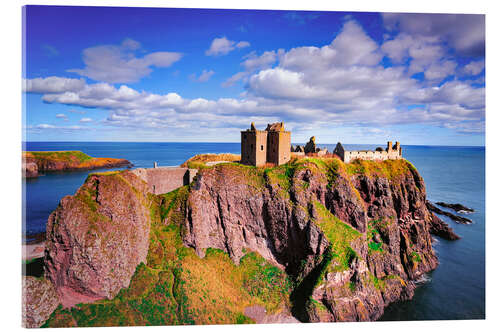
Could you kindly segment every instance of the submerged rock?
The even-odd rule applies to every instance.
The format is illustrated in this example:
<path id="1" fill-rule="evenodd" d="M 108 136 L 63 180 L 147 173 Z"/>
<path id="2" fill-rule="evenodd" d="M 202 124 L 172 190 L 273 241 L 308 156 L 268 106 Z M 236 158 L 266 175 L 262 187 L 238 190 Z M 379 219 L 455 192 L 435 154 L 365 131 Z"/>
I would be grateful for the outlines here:
<path id="1" fill-rule="evenodd" d="M 459 216 L 446 211 L 444 211 L 435 206 L 431 203 L 427 201 L 427 206 L 429 210 L 433 212 L 438 214 L 447 216 L 454 221 L 458 223 L 465 224 L 471 224 L 472 220 L 465 217 Z"/>
<path id="2" fill-rule="evenodd" d="M 463 212 L 467 213 L 471 213 L 474 212 L 474 209 L 470 208 L 458 203 L 454 204 L 450 204 L 442 202 L 436 202 L 437 205 L 448 208 L 452 209 L 457 212 L 459 213 L 463 213 Z"/>

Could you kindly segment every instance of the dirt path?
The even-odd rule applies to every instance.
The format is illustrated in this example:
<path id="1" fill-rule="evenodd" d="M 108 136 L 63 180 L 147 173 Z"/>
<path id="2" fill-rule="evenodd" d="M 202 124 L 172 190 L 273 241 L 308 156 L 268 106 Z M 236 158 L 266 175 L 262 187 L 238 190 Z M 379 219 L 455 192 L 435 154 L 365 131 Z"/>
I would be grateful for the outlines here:
<path id="1" fill-rule="evenodd" d="M 277 313 L 268 315 L 265 308 L 263 306 L 256 305 L 245 308 L 244 313 L 247 317 L 249 317 L 259 324 L 265 323 L 269 324 L 270 323 L 301 323 L 296 319 L 287 311 L 283 310 Z"/>

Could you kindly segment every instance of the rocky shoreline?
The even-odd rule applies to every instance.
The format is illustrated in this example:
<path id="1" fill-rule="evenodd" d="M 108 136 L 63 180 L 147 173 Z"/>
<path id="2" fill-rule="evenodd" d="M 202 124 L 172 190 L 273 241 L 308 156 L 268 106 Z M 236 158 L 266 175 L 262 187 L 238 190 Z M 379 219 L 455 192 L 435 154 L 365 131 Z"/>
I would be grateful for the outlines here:
<path id="1" fill-rule="evenodd" d="M 429 210 L 437 214 L 443 215 L 448 217 L 454 221 L 458 223 L 465 224 L 472 224 L 472 220 L 468 218 L 456 215 L 446 211 L 444 211 L 435 206 L 431 203 L 427 201 L 427 206 Z"/>
<path id="2" fill-rule="evenodd" d="M 45 323 L 47 327 L 125 325 L 203 323 L 287 322 L 372 321 L 380 317 L 388 303 L 412 298 L 418 279 L 437 267 L 438 259 L 432 247 L 432 234 L 451 240 L 460 238 L 428 208 L 424 181 L 413 166 L 405 160 L 383 161 L 358 161 L 346 164 L 335 158 L 304 158 L 273 168 L 259 168 L 227 163 L 201 168 L 192 183 L 168 194 L 156 195 L 150 194 L 145 183 L 131 172 L 125 171 L 90 175 L 75 195 L 65 197 L 48 219 L 44 280 L 53 285 L 57 298 L 54 302 L 63 306 L 52 312 Z M 138 305 L 152 303 L 166 309 L 150 318 L 148 310 Z M 220 309 L 217 299 L 227 303 Z M 166 288 L 174 293 L 157 293 Z M 97 313 L 90 320 L 85 313 Z M 73 309 L 66 313 L 63 307 Z"/>

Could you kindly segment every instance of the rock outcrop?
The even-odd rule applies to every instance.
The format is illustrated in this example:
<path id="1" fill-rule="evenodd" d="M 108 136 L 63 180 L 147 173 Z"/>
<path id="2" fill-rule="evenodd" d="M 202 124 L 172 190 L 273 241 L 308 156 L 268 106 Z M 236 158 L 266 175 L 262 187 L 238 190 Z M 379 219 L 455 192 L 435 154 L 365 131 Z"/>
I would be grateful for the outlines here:
<path id="1" fill-rule="evenodd" d="M 74 196 L 67 196 L 61 200 L 56 210 L 50 215 L 47 225 L 47 236 L 45 258 L 46 276 L 54 285 L 65 308 L 81 302 L 89 302 L 104 298 L 112 299 L 123 288 L 128 286 L 131 278 L 138 264 L 146 261 L 149 243 L 150 220 L 146 184 L 128 170 L 111 176 L 94 174 L 89 176 L 84 184 Z"/>
<path id="2" fill-rule="evenodd" d="M 310 142 L 307 142 L 304 148 L 304 152 L 307 154 L 308 153 L 316 153 L 316 149 L 315 138 L 316 137 L 312 136 L 309 141 Z"/>
<path id="3" fill-rule="evenodd" d="M 53 284 L 46 280 L 29 276 L 23 276 L 22 281 L 23 298 L 22 303 L 22 321 L 23 327 L 30 328 L 36 328 L 43 324 L 54 310 L 56 309 L 59 303 L 59 300 Z"/>
<path id="4" fill-rule="evenodd" d="M 443 215 L 448 217 L 454 221 L 458 223 L 465 224 L 472 224 L 472 220 L 468 218 L 456 215 L 446 211 L 444 211 L 435 206 L 431 203 L 427 201 L 427 206 L 429 210 L 437 214 Z"/>
<path id="5" fill-rule="evenodd" d="M 431 232 L 438 229 L 433 226 L 443 224 L 427 208 L 424 182 L 414 167 L 404 160 L 380 162 L 361 162 L 348 168 L 337 159 L 302 162 L 266 172 L 261 177 L 256 170 L 227 165 L 201 170 L 191 188 L 187 204 L 183 243 L 194 248 L 201 257 L 207 247 L 225 250 L 237 263 L 247 248 L 257 252 L 286 271 L 298 284 L 291 297 L 294 303 L 292 314 L 302 321 L 356 321 L 375 320 L 382 315 L 384 307 L 397 300 L 412 298 L 415 287 L 414 281 L 439 264 L 432 247 Z M 370 167 L 384 166 L 389 170 L 365 171 Z M 452 231 L 441 228 L 437 235 L 447 237 L 446 230 L 451 235 Z"/>
<path id="6" fill-rule="evenodd" d="M 448 208 L 452 209 L 458 213 L 470 213 L 474 212 L 474 209 L 470 208 L 467 207 L 459 203 L 455 203 L 453 204 L 441 202 L 436 202 L 437 205 Z"/>
<path id="7" fill-rule="evenodd" d="M 28 178 L 34 178 L 38 177 L 38 168 L 37 164 L 33 161 L 25 160 L 23 160 L 22 167 L 23 177 Z"/>
<path id="8" fill-rule="evenodd" d="M 105 158 L 93 158 L 79 151 L 49 151 L 47 152 L 23 152 L 22 173 L 24 177 L 29 178 L 38 177 L 40 173 L 48 172 L 61 171 L 88 170 L 103 168 L 122 167 L 132 165 L 127 159 Z"/>

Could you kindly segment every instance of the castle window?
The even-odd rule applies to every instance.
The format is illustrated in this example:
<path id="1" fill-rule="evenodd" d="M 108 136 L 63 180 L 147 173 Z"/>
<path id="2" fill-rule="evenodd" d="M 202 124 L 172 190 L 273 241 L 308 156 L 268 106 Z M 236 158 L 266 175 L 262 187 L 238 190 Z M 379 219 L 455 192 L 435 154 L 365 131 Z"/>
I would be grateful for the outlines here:
<path id="1" fill-rule="evenodd" d="M 261 145 L 261 151 L 263 151 L 264 147 L 265 146 Z"/>
<path id="2" fill-rule="evenodd" d="M 250 145 L 251 149 L 253 149 L 253 144 Z"/>

